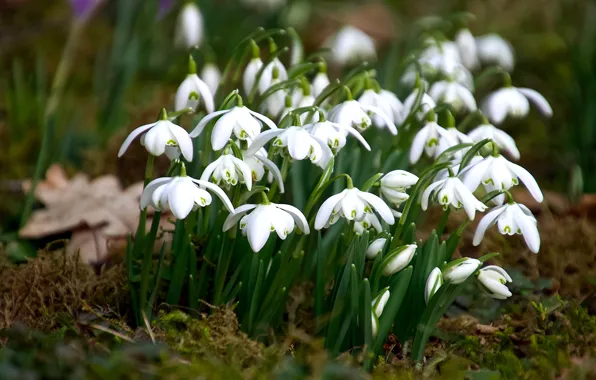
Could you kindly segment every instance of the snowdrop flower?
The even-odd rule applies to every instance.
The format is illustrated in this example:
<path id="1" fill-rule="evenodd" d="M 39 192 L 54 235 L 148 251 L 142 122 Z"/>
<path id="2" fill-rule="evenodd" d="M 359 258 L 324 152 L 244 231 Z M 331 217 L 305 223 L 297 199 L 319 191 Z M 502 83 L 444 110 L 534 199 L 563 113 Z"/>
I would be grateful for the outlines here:
<path id="1" fill-rule="evenodd" d="M 243 85 L 244 93 L 248 96 L 251 92 L 254 86 L 256 79 L 257 75 L 259 71 L 263 65 L 263 63 L 260 57 L 260 50 L 254 41 L 251 41 L 252 45 L 252 57 L 245 69 L 243 76 Z"/>
<path id="2" fill-rule="evenodd" d="M 211 63 L 206 63 L 202 70 L 201 76 L 207 85 L 210 90 L 211 94 L 216 94 L 221 78 L 221 73 L 219 69 L 215 64 Z"/>
<path id="3" fill-rule="evenodd" d="M 223 231 L 229 230 L 240 221 L 240 227 L 243 233 L 247 236 L 251 249 L 255 252 L 259 252 L 266 243 L 271 232 L 275 231 L 280 239 L 284 240 L 294 230 L 295 226 L 305 234 L 309 234 L 310 230 L 306 219 L 300 210 L 290 205 L 271 203 L 267 201 L 267 203 L 261 204 L 247 204 L 240 206 L 224 220 Z M 245 216 L 250 211 L 252 212 Z"/>
<path id="4" fill-rule="evenodd" d="M 474 220 L 476 210 L 483 211 L 487 208 L 483 203 L 476 199 L 472 193 L 461 181 L 458 177 L 448 177 L 448 178 L 432 183 L 423 193 L 421 197 L 421 206 L 423 210 L 427 210 L 429 201 L 431 198 L 436 202 L 442 205 L 445 210 L 451 205 L 455 210 L 463 207 L 470 220 Z"/>
<path id="5" fill-rule="evenodd" d="M 467 280 L 482 264 L 479 260 L 471 258 L 465 258 L 461 259 L 455 260 L 453 262 L 449 263 L 447 267 L 443 272 L 444 279 L 449 282 L 453 284 L 460 284 Z"/>
<path id="6" fill-rule="evenodd" d="M 437 267 L 432 270 L 427 279 L 425 286 L 425 293 L 424 291 L 425 302 L 428 303 L 432 297 L 439 289 L 443 284 L 444 281 L 442 271 Z"/>
<path id="7" fill-rule="evenodd" d="M 167 120 L 167 116 L 163 109 L 161 119 L 156 122 L 138 127 L 129 134 L 123 143 L 118 153 L 118 157 L 122 156 L 135 138 L 144 133 L 141 139 L 141 144 L 145 147 L 148 152 L 154 156 L 159 156 L 165 153 L 168 147 L 176 147 L 187 161 L 192 161 L 193 155 L 193 144 L 188 132 L 179 126 Z"/>
<path id="8" fill-rule="evenodd" d="M 514 160 L 518 160 L 520 157 L 520 153 L 513 138 L 505 132 L 488 123 L 488 120 L 486 123 L 479 126 L 468 133 L 468 137 L 475 143 L 479 142 L 485 139 L 490 139 L 497 144 L 498 148 L 508 153 Z"/>
<path id="9" fill-rule="evenodd" d="M 482 268 L 478 273 L 477 279 L 480 284 L 482 291 L 491 297 L 497 299 L 506 299 L 512 296 L 511 292 L 505 284 L 508 282 L 512 282 L 512 280 L 508 273 L 503 268 L 493 265 Z"/>
<path id="10" fill-rule="evenodd" d="M 391 119 L 379 108 L 368 105 L 364 105 L 355 100 L 347 100 L 335 106 L 329 113 L 329 118 L 331 121 L 346 127 L 353 127 L 359 130 L 366 130 L 372 123 L 369 114 L 380 117 L 380 120 L 384 121 L 384 125 L 388 128 L 391 134 L 396 135 L 397 133 L 397 129 Z"/>
<path id="11" fill-rule="evenodd" d="M 364 107 L 373 107 L 381 111 L 386 117 L 384 118 L 378 113 L 371 115 L 372 123 L 379 128 L 382 128 L 386 126 L 391 130 L 395 123 L 395 115 L 397 114 L 401 115 L 403 111 L 403 106 L 399 100 L 391 93 L 385 90 L 378 92 L 372 89 L 366 89 L 357 101 Z M 392 121 L 389 125 L 386 120 Z"/>
<path id="12" fill-rule="evenodd" d="M 346 135 L 350 134 L 356 138 L 365 148 L 370 151 L 370 146 L 358 131 L 350 126 L 342 125 L 325 120 L 305 125 L 304 129 L 308 131 L 311 135 L 327 143 L 329 147 L 337 152 L 345 146 L 346 142 Z"/>
<path id="13" fill-rule="evenodd" d="M 515 185 L 519 184 L 519 179 L 523 182 L 527 189 L 537 202 L 543 202 L 543 195 L 535 179 L 527 170 L 520 166 L 509 161 L 504 157 L 500 155 L 490 155 L 473 165 L 471 165 L 462 170 L 460 174 L 466 187 L 471 191 L 475 191 L 482 182 L 487 192 L 495 190 L 508 190 Z M 502 204 L 505 196 L 501 193 L 498 204 Z"/>
<path id="14" fill-rule="evenodd" d="M 275 138 L 272 145 L 276 148 L 281 148 L 288 153 L 290 157 L 296 160 L 302 160 L 308 158 L 315 164 L 323 168 L 326 166 L 332 156 L 332 153 L 326 142 L 310 134 L 304 127 L 295 126 L 284 129 L 278 129 L 266 131 L 258 135 L 254 140 L 247 151 L 249 155 L 254 154 L 257 150 L 261 148 L 269 141 Z"/>
<path id="15" fill-rule="evenodd" d="M 204 34 L 203 27 L 203 18 L 197 5 L 192 2 L 187 2 L 183 7 L 178 18 L 176 34 L 176 43 L 177 45 L 187 49 L 200 45 L 203 39 Z"/>
<path id="16" fill-rule="evenodd" d="M 234 211 L 233 205 L 222 189 L 215 185 L 209 182 L 201 180 L 197 180 L 187 176 L 184 174 L 180 176 L 159 178 L 152 181 L 144 188 L 140 201 L 140 206 L 142 210 L 150 205 L 159 211 L 164 211 L 171 210 L 172 214 L 178 219 L 185 219 L 191 211 L 211 204 L 212 198 L 210 194 L 205 188 L 211 191 L 221 199 L 224 205 L 230 212 Z"/>
<path id="17" fill-rule="evenodd" d="M 409 244 L 398 248 L 387 254 L 383 261 L 381 265 L 383 275 L 390 276 L 400 271 L 409 265 L 414 256 L 416 252 L 417 246 L 416 244 Z"/>
<path id="18" fill-rule="evenodd" d="M 187 76 L 177 89 L 175 97 L 175 110 L 178 111 L 188 108 L 196 109 L 201 100 L 204 105 L 207 112 L 213 112 L 214 108 L 214 104 L 213 95 L 208 85 L 196 75 L 196 64 L 193 59 L 189 56 L 189 73 Z"/>
<path id="19" fill-rule="evenodd" d="M 323 46 L 331 48 L 333 61 L 337 64 L 342 66 L 365 60 L 376 60 L 376 54 L 375 45 L 373 39 L 361 30 L 349 25 L 345 25 L 325 42 Z"/>
<path id="20" fill-rule="evenodd" d="M 326 72 L 326 68 L 325 67 L 324 71 L 319 71 L 315 76 L 312 82 L 312 93 L 315 97 L 319 96 L 322 92 L 330 83 L 330 81 L 328 77 Z"/>
<path id="21" fill-rule="evenodd" d="M 433 84 L 429 90 L 429 94 L 436 103 L 443 103 L 451 105 L 456 113 L 465 109 L 469 111 L 473 111 L 477 109 L 476 102 L 472 93 L 468 88 L 463 85 L 453 81 L 438 81 Z"/>
<path id="22" fill-rule="evenodd" d="M 529 209 L 525 205 L 512 202 L 497 207 L 493 209 L 484 216 L 479 223 L 473 239 L 473 245 L 478 246 L 482 240 L 487 229 L 497 224 L 500 233 L 504 235 L 522 234 L 527 245 L 532 252 L 537 253 L 540 247 L 540 238 L 537 227 L 537 221 Z"/>
<path id="23" fill-rule="evenodd" d="M 238 181 L 245 183 L 248 190 L 250 191 L 252 186 L 252 173 L 249 166 L 242 160 L 237 158 L 232 154 L 224 153 L 217 159 L 206 167 L 200 179 L 204 181 L 209 181 L 211 178 L 215 184 L 219 185 L 222 181 L 229 186 L 235 186 L 240 182 Z"/>
<path id="24" fill-rule="evenodd" d="M 371 260 L 376 258 L 376 257 L 383 249 L 386 243 L 387 239 L 385 238 L 378 238 L 371 243 L 367 249 L 366 254 L 366 258 Z"/>
<path id="25" fill-rule="evenodd" d="M 472 34 L 469 29 L 466 28 L 459 30 L 455 37 L 455 42 L 459 52 L 459 55 L 463 64 L 469 69 L 472 70 L 476 69 L 479 65 L 478 55 L 477 50 L 475 38 Z"/>
<path id="26" fill-rule="evenodd" d="M 256 137 L 260 133 L 261 127 L 261 122 L 265 124 L 271 129 L 277 129 L 276 125 L 267 117 L 251 110 L 244 106 L 239 105 L 229 109 L 212 112 L 204 117 L 189 135 L 194 138 L 200 135 L 208 123 L 215 118 L 220 117 L 214 126 L 211 136 L 211 140 L 212 148 L 216 151 L 221 149 L 227 144 L 233 133 L 235 137 L 241 140 L 245 140 Z"/>
<path id="27" fill-rule="evenodd" d="M 387 115 L 394 120 L 394 123 L 400 125 L 404 122 L 402 121 L 404 106 L 402 103 L 393 92 L 383 89 L 381 89 L 379 93 L 380 96 L 388 106 Z"/>
<path id="28" fill-rule="evenodd" d="M 425 92 L 422 97 L 420 105 L 418 110 L 416 116 L 419 121 L 424 119 L 424 118 L 428 112 L 436 107 L 436 104 L 432 97 Z M 418 95 L 419 88 L 415 88 L 411 94 L 407 97 L 403 104 L 403 109 L 402 114 L 400 119 L 402 122 L 414 111 L 413 109 L 416 99 Z"/>
<path id="29" fill-rule="evenodd" d="M 372 300 L 371 304 L 371 308 L 374 314 L 378 317 L 380 317 L 390 297 L 390 294 L 389 287 L 385 287 L 387 288 L 382 289 L 376 297 Z"/>
<path id="30" fill-rule="evenodd" d="M 541 94 L 534 90 L 527 88 L 519 88 L 510 86 L 506 86 L 488 95 L 483 102 L 482 107 L 482 111 L 492 123 L 499 124 L 503 122 L 508 115 L 517 118 L 525 117 L 529 112 L 530 105 L 528 100 L 534 103 L 543 114 L 548 117 L 552 116 L 553 111 L 549 103 Z"/>
<path id="31" fill-rule="evenodd" d="M 509 43 L 497 34 L 489 34 L 482 36 L 476 37 L 476 45 L 478 57 L 484 64 L 495 64 L 510 72 L 513 70 L 514 64 L 514 54 L 513 49 Z"/>
<path id="32" fill-rule="evenodd" d="M 395 219 L 390 209 L 382 199 L 372 193 L 364 192 L 349 186 L 341 192 L 330 197 L 322 204 L 315 218 L 315 229 L 320 230 L 334 224 L 341 216 L 349 221 L 362 221 L 367 214 L 372 214 L 374 209 L 378 213 L 385 222 L 391 225 L 395 223 Z"/>
<path id="33" fill-rule="evenodd" d="M 452 74 L 455 66 L 461 63 L 461 60 L 458 48 L 455 42 L 447 41 L 438 41 L 430 38 L 427 42 L 429 46 L 420 54 L 419 61 L 421 65 L 431 72 L 438 72 L 447 75 Z"/>
<path id="34" fill-rule="evenodd" d="M 446 148 L 457 145 L 457 141 L 452 134 L 442 127 L 435 121 L 428 121 L 425 125 L 416 135 L 412 143 L 409 154 L 410 162 L 413 164 L 417 163 L 420 159 L 424 151 L 427 156 L 435 158 L 439 156 Z M 431 115 L 431 120 L 435 117 Z"/>
<path id="35" fill-rule="evenodd" d="M 266 113 L 279 120 L 280 120 L 294 107 L 287 107 L 286 99 L 287 93 L 285 89 L 279 89 L 273 93 L 268 96 L 263 102 L 261 109 L 261 113 Z M 280 81 L 276 80 L 271 83 L 276 84 Z"/>
<path id="36" fill-rule="evenodd" d="M 353 229 L 355 233 L 361 235 L 367 230 L 373 228 L 375 229 L 377 233 L 381 233 L 383 230 L 381 223 L 377 217 L 374 213 L 365 213 L 364 218 L 360 221 L 354 221 L 354 225 Z M 339 219 L 337 217 L 334 222 L 329 224 L 332 224 Z"/>
<path id="37" fill-rule="evenodd" d="M 280 189 L 280 193 L 284 193 L 284 186 L 282 176 L 280 170 L 272 161 L 267 158 L 267 152 L 263 147 L 252 155 L 248 155 L 246 151 L 241 151 L 243 156 L 242 161 L 249 167 L 252 177 L 252 181 L 255 182 L 260 181 L 263 177 L 265 173 L 265 169 L 267 169 L 272 177 L 270 181 L 271 182 L 275 179 L 278 183 Z"/>
<path id="38" fill-rule="evenodd" d="M 391 202 L 397 205 L 407 200 L 410 196 L 404 191 L 417 183 L 418 177 L 415 175 L 403 170 L 394 170 L 383 176 L 380 181 L 380 191 L 383 196 Z"/>
<path id="39" fill-rule="evenodd" d="M 268 89 L 275 84 L 288 79 L 287 71 L 284 66 L 279 60 L 280 59 L 275 58 L 263 70 L 260 79 L 259 77 L 258 87 L 259 93 L 262 94 Z"/>

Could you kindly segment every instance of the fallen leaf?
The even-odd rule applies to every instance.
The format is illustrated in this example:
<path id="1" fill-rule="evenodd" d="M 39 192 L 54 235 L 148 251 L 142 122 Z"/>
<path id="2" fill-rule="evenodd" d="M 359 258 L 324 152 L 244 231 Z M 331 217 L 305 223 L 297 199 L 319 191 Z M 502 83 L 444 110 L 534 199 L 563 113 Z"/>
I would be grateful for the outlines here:
<path id="1" fill-rule="evenodd" d="M 91 263 L 100 263 L 105 261 L 112 252 L 123 251 L 128 235 L 137 229 L 139 217 L 139 199 L 142 192 L 143 183 L 136 183 L 123 190 L 115 175 L 106 175 L 90 180 L 86 175 L 79 173 L 69 180 L 63 168 L 58 165 L 51 165 L 46 174 L 46 179 L 38 184 L 35 195 L 46 207 L 33 213 L 25 226 L 18 232 L 21 238 L 35 239 L 72 231 L 72 236 L 66 249 L 72 253 L 80 252 L 81 261 Z M 23 183 L 25 191 L 30 187 L 30 183 Z M 159 224 L 167 223 L 166 217 L 162 217 L 164 222 Z M 148 225 L 152 222 L 149 218 Z"/>

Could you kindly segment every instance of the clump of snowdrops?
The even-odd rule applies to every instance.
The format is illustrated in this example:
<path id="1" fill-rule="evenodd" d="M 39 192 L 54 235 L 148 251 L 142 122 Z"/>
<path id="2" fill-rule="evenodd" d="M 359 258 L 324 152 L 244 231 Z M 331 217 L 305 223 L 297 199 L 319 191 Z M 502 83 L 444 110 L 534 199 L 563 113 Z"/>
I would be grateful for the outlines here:
<path id="1" fill-rule="evenodd" d="M 513 87 L 509 73 L 514 67 L 512 47 L 497 35 L 474 37 L 466 28 L 456 32 L 454 42 L 437 33 L 426 35 L 404 60 L 401 81 L 395 86 L 408 93 L 401 101 L 393 92 L 380 86 L 375 69 L 361 59 L 375 56 L 374 42 L 362 32 L 347 26 L 328 42 L 332 49 L 330 63 L 338 65 L 356 61 L 358 65 L 336 80 L 328 78 L 324 52 L 303 58 L 301 41 L 293 30 L 259 30 L 240 42 L 223 74 L 213 64 L 199 76 L 192 56 L 189 60 L 189 71 L 176 92 L 174 111 L 162 110 L 156 122 L 136 128 L 123 143 L 119 156 L 137 139 L 148 151 L 145 186 L 141 200 L 141 224 L 127 251 L 129 279 L 138 324 L 149 323 L 159 294 L 166 292 L 165 302 L 199 308 L 199 299 L 214 305 L 233 304 L 243 330 L 255 337 L 282 329 L 288 294 L 297 283 L 311 282 L 316 330 L 333 356 L 345 351 L 364 355 L 364 365 L 370 369 L 390 332 L 408 345 L 412 359 L 421 361 L 431 330 L 457 296 L 473 282 L 487 296 L 504 300 L 512 295 L 506 284 L 512 280 L 504 269 L 483 263 L 497 253 L 478 258 L 452 258 L 465 227 L 483 212 L 472 243 L 478 246 L 487 230 L 495 226 L 502 235 L 522 234 L 530 250 L 538 253 L 540 243 L 536 220 L 528 208 L 514 201 L 509 189 L 523 184 L 539 203 L 544 198 L 533 176 L 514 162 L 520 155 L 513 138 L 497 127 L 506 119 L 526 117 L 531 103 L 548 117 L 552 112 L 548 102 L 535 90 Z M 158 213 L 169 212 L 176 219 L 171 245 L 156 246 L 159 218 L 145 231 L 145 217 L 150 206 Z M 442 207 L 445 214 L 434 232 L 424 241 L 416 239 L 416 223 L 420 213 L 435 205 Z M 502 77 L 502 87 L 489 94 L 478 108 L 474 93 L 475 77 Z M 450 212 L 465 212 L 468 220 L 442 241 L 444 227 Z M 165 154 L 171 163 L 166 177 L 152 178 L 153 158 Z"/>

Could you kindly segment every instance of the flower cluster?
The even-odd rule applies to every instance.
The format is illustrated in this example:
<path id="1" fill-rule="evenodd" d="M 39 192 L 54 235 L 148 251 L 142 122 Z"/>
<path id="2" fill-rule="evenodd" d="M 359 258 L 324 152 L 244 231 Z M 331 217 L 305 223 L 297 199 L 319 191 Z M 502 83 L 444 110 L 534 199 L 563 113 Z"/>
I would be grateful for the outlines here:
<path id="1" fill-rule="evenodd" d="M 464 228 L 480 213 L 486 212 L 479 222 L 472 243 L 479 246 L 487 230 L 496 224 L 503 235 L 522 234 L 530 251 L 538 253 L 540 242 L 536 219 L 527 207 L 514 201 L 510 190 L 521 183 L 539 203 L 544 197 L 531 173 L 512 161 L 521 158 L 514 139 L 498 127 L 508 119 L 527 116 L 532 102 L 547 117 L 553 113 L 547 101 L 535 90 L 513 87 L 509 73 L 514 66 L 513 51 L 507 42 L 495 35 L 475 37 L 465 28 L 456 32 L 454 41 L 431 38 L 424 40 L 401 79 L 403 99 L 379 84 L 376 70 L 364 64 L 351 71 L 349 76 L 331 81 L 327 73 L 327 63 L 320 55 L 304 61 L 294 46 L 276 46 L 288 30 L 258 31 L 244 42 L 245 53 L 236 73 L 220 72 L 212 62 L 205 65 L 199 77 L 194 59 L 189 57 L 189 70 L 174 96 L 173 114 L 162 110 L 158 121 L 136 128 L 124 141 L 118 156 L 122 156 L 137 137 L 149 154 L 145 186 L 140 202 L 143 217 L 147 208 L 170 213 L 177 219 L 172 246 L 175 251 L 172 273 L 189 271 L 168 294 L 168 303 L 180 300 L 180 282 L 189 281 L 189 297 L 205 296 L 207 284 L 214 283 L 213 303 L 220 304 L 239 298 L 242 327 L 253 334 L 276 319 L 291 286 L 304 278 L 317 284 L 315 313 L 331 315 L 326 339 L 339 339 L 338 348 L 348 340 L 355 346 L 367 346 L 356 334 L 346 334 L 348 327 L 359 329 L 364 336 L 382 340 L 397 317 L 400 305 L 410 302 L 413 310 L 399 314 L 404 326 L 393 325 L 406 336 L 414 333 L 424 315 L 440 315 L 445 303 L 433 301 L 450 295 L 450 291 L 474 278 L 483 293 L 498 300 L 513 295 L 506 285 L 512 280 L 504 269 L 483 263 L 493 256 L 452 259 Z M 377 56 L 373 40 L 363 32 L 350 26 L 341 29 L 326 43 L 333 48 L 329 62 L 339 67 Z M 497 64 L 504 86 L 477 103 L 473 76 L 486 64 Z M 417 216 L 435 203 L 446 210 L 437 230 L 426 240 L 416 239 Z M 180 27 L 186 29 L 180 38 L 187 48 L 201 42 L 196 30 L 203 23 L 193 6 L 184 6 Z M 442 243 L 448 213 L 463 209 L 468 219 Z M 171 161 L 165 177 L 151 178 L 153 158 L 164 155 Z M 196 254 L 205 262 L 197 280 Z M 141 251 L 152 245 L 143 241 Z M 151 264 L 144 263 L 145 276 Z M 424 308 L 437 308 L 424 314 Z M 290 50 L 290 60 L 283 55 Z"/>

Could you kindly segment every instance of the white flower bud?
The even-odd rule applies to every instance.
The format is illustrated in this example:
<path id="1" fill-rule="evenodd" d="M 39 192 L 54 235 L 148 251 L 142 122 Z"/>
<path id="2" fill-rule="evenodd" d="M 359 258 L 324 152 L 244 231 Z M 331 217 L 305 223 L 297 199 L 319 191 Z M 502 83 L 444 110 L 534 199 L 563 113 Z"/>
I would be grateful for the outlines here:
<path id="1" fill-rule="evenodd" d="M 366 252 L 366 258 L 371 259 L 375 259 L 378 254 L 382 251 L 386 243 L 386 239 L 384 238 L 379 238 L 372 242 L 369 246 Z"/>
<path id="2" fill-rule="evenodd" d="M 443 279 L 443 275 L 440 269 L 437 267 L 432 270 L 427 279 L 424 296 L 425 296 L 425 302 L 428 303 L 431 298 L 439 289 L 443 284 L 444 280 Z"/>
<path id="3" fill-rule="evenodd" d="M 390 294 L 389 287 L 385 287 L 387 288 L 382 289 L 379 293 L 373 300 L 371 305 L 373 313 L 378 317 L 381 316 L 382 313 L 390 297 Z"/>
<path id="4" fill-rule="evenodd" d="M 508 273 L 503 268 L 492 265 L 481 269 L 478 274 L 477 279 L 485 293 L 491 297 L 497 299 L 504 299 L 511 297 L 512 293 L 505 284 L 508 282 L 512 282 L 512 280 Z"/>
<path id="5" fill-rule="evenodd" d="M 186 3 L 182 9 L 178 19 L 176 34 L 176 44 L 185 48 L 190 48 L 194 46 L 199 46 L 202 42 L 204 33 L 203 28 L 203 19 L 199 9 L 194 3 Z"/>
<path id="6" fill-rule="evenodd" d="M 466 259 L 456 260 L 444 270 L 444 274 L 445 280 L 453 284 L 458 284 L 462 283 L 470 277 L 480 266 L 482 264 L 479 260 L 471 258 L 464 258 Z"/>
<path id="7" fill-rule="evenodd" d="M 406 267 L 410 262 L 414 256 L 416 252 L 417 246 L 416 244 L 408 244 L 400 247 L 391 252 L 389 252 L 381 265 L 383 269 L 382 273 L 386 276 L 390 276 L 400 271 Z"/>

